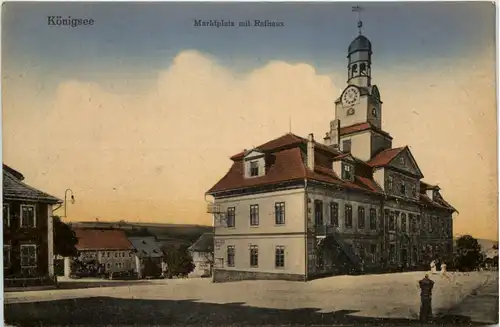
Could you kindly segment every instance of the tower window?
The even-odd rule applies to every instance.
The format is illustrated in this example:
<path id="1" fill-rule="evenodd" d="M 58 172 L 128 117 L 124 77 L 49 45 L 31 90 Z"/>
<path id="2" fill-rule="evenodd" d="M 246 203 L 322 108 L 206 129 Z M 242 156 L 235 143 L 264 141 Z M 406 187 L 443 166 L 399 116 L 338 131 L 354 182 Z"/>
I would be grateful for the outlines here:
<path id="1" fill-rule="evenodd" d="M 360 75 L 362 76 L 366 76 L 367 74 L 366 68 L 366 64 L 365 63 L 361 63 L 360 66 Z"/>
<path id="2" fill-rule="evenodd" d="M 351 140 L 343 140 L 342 145 L 342 151 L 346 152 L 350 152 L 351 150 Z"/>
<path id="3" fill-rule="evenodd" d="M 353 64 L 355 65 L 352 65 L 352 69 L 350 70 L 352 70 L 352 74 L 351 74 L 353 78 L 356 74 L 357 74 L 358 70 L 357 64 Z"/>

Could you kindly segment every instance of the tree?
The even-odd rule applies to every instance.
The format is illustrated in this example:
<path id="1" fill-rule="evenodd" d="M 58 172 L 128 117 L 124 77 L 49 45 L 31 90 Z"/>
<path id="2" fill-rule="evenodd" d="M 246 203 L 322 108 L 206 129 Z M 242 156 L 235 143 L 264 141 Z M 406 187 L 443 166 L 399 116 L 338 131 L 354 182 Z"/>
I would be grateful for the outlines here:
<path id="1" fill-rule="evenodd" d="M 178 247 L 172 246 L 167 246 L 162 249 L 164 256 L 164 261 L 167 266 L 169 276 L 185 276 L 194 270 L 195 266 L 193 262 L 192 257 L 188 250 L 188 246 L 182 246 Z"/>
<path id="2" fill-rule="evenodd" d="M 459 238 L 456 242 L 456 250 L 454 254 L 454 264 L 457 269 L 464 271 L 468 271 L 476 269 L 480 265 L 483 260 L 483 256 L 481 252 L 481 247 L 477 240 L 470 235 L 464 235 Z"/>
<path id="3" fill-rule="evenodd" d="M 144 277 L 156 277 L 160 275 L 161 275 L 161 268 L 150 258 L 145 258 L 144 261 L 144 268 L 143 273 Z"/>
<path id="4" fill-rule="evenodd" d="M 54 242 L 54 253 L 61 256 L 66 257 L 72 257 L 77 256 L 78 252 L 76 247 L 78 240 L 74 232 L 69 225 L 63 222 L 59 216 L 53 216 Z"/>

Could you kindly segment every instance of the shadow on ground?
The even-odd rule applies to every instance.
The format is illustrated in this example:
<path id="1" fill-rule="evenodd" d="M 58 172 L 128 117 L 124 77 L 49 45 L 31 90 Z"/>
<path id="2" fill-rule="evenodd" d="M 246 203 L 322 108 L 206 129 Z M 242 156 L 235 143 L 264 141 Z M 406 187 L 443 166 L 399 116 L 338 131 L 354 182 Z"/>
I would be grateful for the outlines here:
<path id="1" fill-rule="evenodd" d="M 240 303 L 217 304 L 197 302 L 190 300 L 175 301 L 171 300 L 140 300 L 105 297 L 84 298 L 33 303 L 17 303 L 5 305 L 5 322 L 19 326 L 48 325 L 155 325 L 235 325 L 252 326 L 275 325 L 330 325 L 399 326 L 422 325 L 418 321 L 405 319 L 396 319 L 361 317 L 352 316 L 357 310 L 343 310 L 327 313 L 320 313 L 319 309 L 309 308 L 291 310 L 250 307 Z M 442 326 L 472 325 L 470 318 L 459 316 L 443 316 L 433 323 Z"/>

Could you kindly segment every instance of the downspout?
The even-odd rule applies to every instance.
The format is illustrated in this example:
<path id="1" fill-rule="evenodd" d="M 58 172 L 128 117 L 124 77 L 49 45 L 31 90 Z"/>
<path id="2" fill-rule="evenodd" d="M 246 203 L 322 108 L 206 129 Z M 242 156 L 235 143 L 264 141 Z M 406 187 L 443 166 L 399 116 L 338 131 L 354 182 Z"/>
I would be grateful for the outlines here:
<path id="1" fill-rule="evenodd" d="M 305 189 L 304 195 L 304 199 L 305 211 L 304 209 L 305 215 L 304 223 L 305 231 L 305 253 L 305 281 L 308 281 L 308 254 L 309 256 L 308 247 L 308 203 L 307 182 L 307 178 L 305 178 L 304 181 L 304 191 Z"/>

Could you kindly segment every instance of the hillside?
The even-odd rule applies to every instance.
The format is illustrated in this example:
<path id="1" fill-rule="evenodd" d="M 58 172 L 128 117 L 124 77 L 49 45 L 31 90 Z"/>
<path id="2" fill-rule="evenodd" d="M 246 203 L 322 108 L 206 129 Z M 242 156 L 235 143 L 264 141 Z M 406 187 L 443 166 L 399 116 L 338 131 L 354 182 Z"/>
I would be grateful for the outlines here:
<path id="1" fill-rule="evenodd" d="M 213 232 L 213 227 L 201 225 L 173 224 L 147 223 L 125 222 L 75 222 L 71 223 L 71 227 L 100 228 L 118 228 L 123 230 L 129 234 L 152 234 L 163 244 L 176 245 L 189 245 L 193 243 L 204 233 L 209 232 Z"/>

